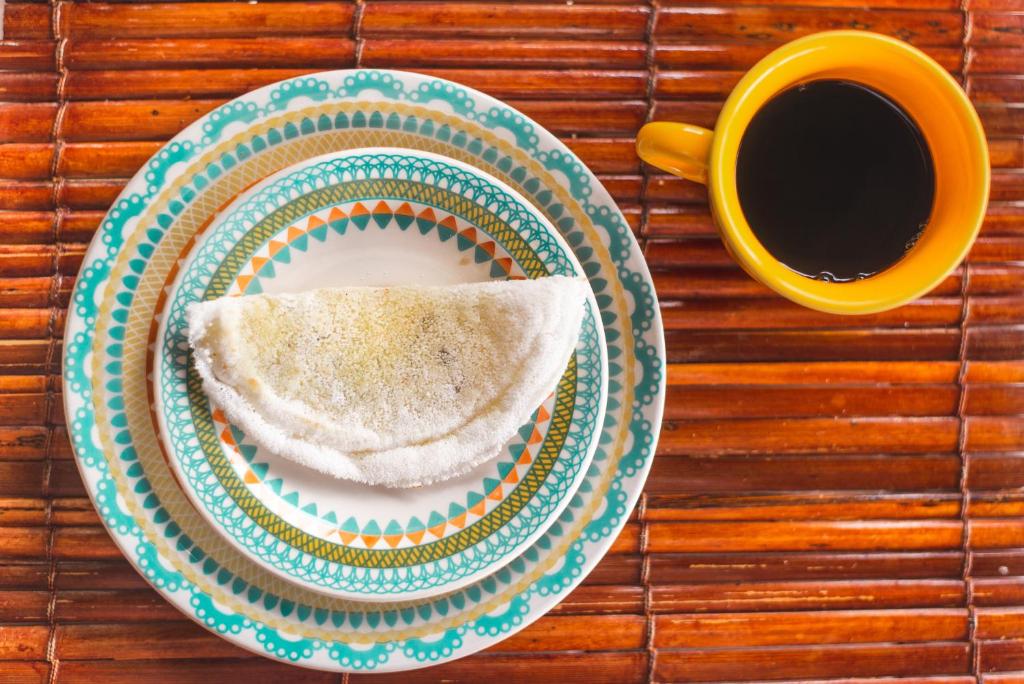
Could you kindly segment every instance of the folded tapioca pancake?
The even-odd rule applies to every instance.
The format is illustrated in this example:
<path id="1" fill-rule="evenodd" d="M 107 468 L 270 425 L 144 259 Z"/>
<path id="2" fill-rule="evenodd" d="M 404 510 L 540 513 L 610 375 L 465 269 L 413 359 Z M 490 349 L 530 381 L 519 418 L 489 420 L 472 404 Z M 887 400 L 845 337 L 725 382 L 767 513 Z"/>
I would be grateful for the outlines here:
<path id="1" fill-rule="evenodd" d="M 228 297 L 192 305 L 188 311 L 189 337 L 197 369 L 209 398 L 255 442 L 272 452 L 338 478 L 394 487 L 415 486 L 453 477 L 494 456 L 555 387 L 576 344 L 588 290 L 586 282 L 557 275 L 535 280 L 501 281 L 432 287 L 359 287 L 318 289 L 299 294 Z"/>

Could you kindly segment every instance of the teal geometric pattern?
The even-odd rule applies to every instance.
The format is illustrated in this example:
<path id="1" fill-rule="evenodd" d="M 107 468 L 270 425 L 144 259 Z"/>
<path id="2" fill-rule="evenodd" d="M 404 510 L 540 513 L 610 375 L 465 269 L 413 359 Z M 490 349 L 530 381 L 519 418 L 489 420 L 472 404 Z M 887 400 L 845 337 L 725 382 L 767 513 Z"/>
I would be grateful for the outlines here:
<path id="1" fill-rule="evenodd" d="M 455 216 L 445 213 L 440 215 L 428 206 L 416 212 L 410 202 L 402 202 L 396 207 L 382 199 L 373 206 L 372 216 L 380 229 L 384 229 L 393 221 L 401 231 L 407 231 L 414 221 L 419 235 L 433 235 L 444 244 L 458 233 L 456 244 L 459 251 L 473 250 L 475 264 L 491 262 L 489 274 L 492 279 L 524 278 L 528 275 L 513 255 L 501 247 L 502 239 L 518 238 L 511 229 L 494 239 L 486 232 L 471 226 L 460 228 Z M 240 271 L 235 283 L 239 290 L 230 294 L 257 294 L 264 291 L 260 278 L 271 279 L 277 276 L 275 264 L 291 264 L 291 250 L 306 252 L 311 244 L 324 243 L 330 232 L 344 237 L 353 217 L 371 213 L 361 202 L 356 202 L 347 212 L 339 206 L 332 207 L 325 218 L 315 215 L 308 215 L 306 228 L 300 228 L 301 222 L 291 225 L 269 241 L 269 249 L 259 255 L 253 255 Z M 530 246 L 518 239 L 514 252 L 521 256 L 531 256 L 535 253 Z M 535 268 L 542 273 L 547 273 L 546 267 L 534 258 Z"/>
<path id="2" fill-rule="evenodd" d="M 664 393 L 664 347 L 659 316 L 650 277 L 628 225 L 597 180 L 565 146 L 516 111 L 491 98 L 449 81 L 396 72 L 361 70 L 297 78 L 256 91 L 215 110 L 167 144 L 131 182 L 103 222 L 76 282 L 66 339 L 64 377 L 69 431 L 83 477 L 103 520 L 126 555 L 171 602 L 226 638 L 278 659 L 333 670 L 405 669 L 469 654 L 536 619 L 596 564 L 635 503 L 651 461 Z M 418 146 L 466 159 L 506 181 L 530 199 L 559 228 L 583 266 L 602 311 L 609 361 L 609 398 L 604 433 L 592 467 L 559 522 L 521 556 L 489 578 L 446 597 L 420 603 L 412 613 L 386 605 L 379 608 L 322 607 L 288 601 L 235 575 L 180 532 L 152 489 L 130 446 L 132 437 L 120 430 L 114 439 L 123 443 L 117 455 L 105 453 L 97 443 L 90 360 L 93 348 L 98 297 L 108 285 L 119 289 L 118 302 L 129 303 L 139 279 L 134 275 L 112 284 L 108 275 L 130 232 L 142 230 L 150 251 L 185 208 L 191 206 L 221 173 L 296 140 L 333 131 L 370 136 L 404 134 Z M 296 636 L 295 628 L 386 630 L 399 625 L 432 624 L 499 595 L 526 573 L 531 578 L 501 609 L 438 629 L 431 635 L 370 643 Z M 137 503 L 173 548 L 181 549 L 182 560 L 164 558 L 120 499 L 110 467 L 112 457 L 133 484 Z M 242 614 L 226 607 L 176 569 L 178 561 L 251 607 Z M 138 226 L 138 220 L 171 179 L 181 178 L 183 168 L 192 174 L 150 224 Z M 229 127 L 258 124 L 264 127 L 197 169 L 196 160 L 228 137 Z M 572 216 L 576 206 L 602 235 L 603 246 L 596 245 Z M 491 132 L 510 137 L 513 152 L 530 160 L 526 165 L 478 132 Z M 570 199 L 566 204 L 534 170 L 559 176 Z M 558 562 L 534 578 L 534 568 L 563 543 L 568 543 Z M 99 351 L 117 352 L 119 326 L 114 325 Z M 290 113 L 305 102 L 317 103 L 322 113 L 307 116 Z M 620 427 L 629 433 L 624 450 L 609 450 Z M 634 365 L 638 373 L 629 387 L 622 385 L 625 364 Z M 619 315 L 617 286 L 624 289 L 629 315 Z M 111 396 L 112 420 L 123 420 L 123 407 Z M 562 539 L 579 522 L 585 525 L 579 538 Z M 598 255 L 605 249 L 615 267 L 605 269 Z M 111 385 L 117 387 L 120 369 L 108 369 Z M 586 511 L 599 496 L 599 505 L 592 517 Z M 628 390 L 633 398 L 624 405 L 619 399 Z M 145 268 L 145 254 L 139 254 L 140 268 Z M 284 620 L 292 627 L 270 626 Z M 94 388 L 106 397 L 107 386 Z"/>
<path id="3" fill-rule="evenodd" d="M 533 413 L 518 440 L 508 445 L 506 450 L 513 457 L 512 461 L 499 460 L 495 465 L 496 473 L 482 481 L 478 488 L 468 491 L 463 502 L 451 501 L 446 507 L 421 514 L 424 519 L 432 521 L 428 527 L 418 516 L 412 516 L 405 525 L 394 519 L 388 521 L 380 532 L 381 524 L 373 519 L 362 521 L 336 510 L 321 510 L 316 501 L 304 502 L 301 492 L 270 472 L 270 463 L 255 460 L 257 446 L 245 443 L 245 435 L 240 429 L 227 423 L 225 417 L 218 420 L 225 425 L 222 439 L 241 456 L 253 478 L 273 488 L 282 501 L 336 529 L 344 544 L 372 538 L 395 545 L 405 538 L 417 544 L 427 536 L 427 531 L 445 533 L 463 527 L 467 521 L 482 516 L 495 496 L 507 496 L 505 485 L 517 483 L 521 478 L 519 465 L 533 464 L 529 444 L 533 441 L 536 423 L 547 421 L 550 412 L 542 407 Z M 433 235 L 442 242 L 448 241 L 459 227 L 450 214 L 438 215 L 430 209 L 415 212 L 408 202 L 396 207 L 380 200 L 373 208 L 374 219 L 383 231 L 392 220 L 403 232 L 416 222 L 417 230 L 411 233 L 427 236 Z M 271 244 L 284 245 L 299 252 L 306 252 L 312 244 L 323 243 L 328 237 L 328 228 L 339 235 L 345 235 L 348 215 L 362 213 L 355 209 L 346 212 L 334 206 L 327 216 L 311 214 L 305 229 L 291 226 L 271 240 Z M 475 252 L 484 254 L 486 258 L 475 258 L 478 263 L 493 260 L 490 273 L 492 278 L 525 277 L 521 269 L 513 268 L 513 261 L 498 244 L 487 241 L 488 234 L 481 231 L 458 247 L 461 252 L 473 246 Z M 240 275 L 235 281 L 247 295 L 264 291 L 262 279 L 272 279 L 277 275 L 273 266 L 286 247 L 279 247 L 276 252 L 271 248 L 257 264 L 254 256 L 243 268 Z M 464 229 L 459 234 L 469 236 L 472 229 Z"/>

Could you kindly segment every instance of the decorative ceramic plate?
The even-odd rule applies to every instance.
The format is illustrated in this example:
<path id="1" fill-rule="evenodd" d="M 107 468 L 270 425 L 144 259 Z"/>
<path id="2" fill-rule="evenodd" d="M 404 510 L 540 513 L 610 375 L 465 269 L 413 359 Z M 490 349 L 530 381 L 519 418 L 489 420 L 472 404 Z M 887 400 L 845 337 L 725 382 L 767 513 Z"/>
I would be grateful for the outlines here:
<path id="1" fill-rule="evenodd" d="M 84 482 L 105 524 L 127 557 L 164 596 L 186 614 L 239 646 L 288 662 L 329 670 L 404 670 L 462 656 L 487 647 L 542 616 L 594 568 L 622 528 L 641 490 L 652 460 L 664 402 L 665 361 L 662 326 L 648 270 L 628 224 L 593 174 L 556 138 L 513 109 L 479 92 L 436 78 L 400 72 L 359 70 L 331 72 L 293 79 L 257 90 L 218 108 L 188 127 L 147 163 L 111 209 L 87 253 L 75 289 L 65 337 L 64 394 L 70 434 Z M 597 450 L 575 495 L 548 530 L 504 568 L 447 595 L 416 601 L 372 604 L 333 598 L 287 582 L 246 557 L 220 536 L 192 506 L 163 457 L 147 394 L 147 339 L 168 275 L 187 246 L 224 205 L 249 186 L 292 164 L 333 150 L 388 146 L 436 152 L 484 170 L 518 191 L 558 229 L 582 265 L 600 307 L 608 354 L 608 398 Z"/>
<path id="2" fill-rule="evenodd" d="M 188 353 L 186 309 L 193 302 L 240 294 L 296 292 L 324 286 L 426 284 L 562 275 L 583 278 L 583 271 L 566 243 L 542 215 L 507 185 L 462 163 L 433 154 L 408 150 L 377 148 L 330 154 L 298 163 L 257 184 L 228 207 L 194 243 L 180 268 L 172 268 L 165 304 L 157 309 L 153 382 L 157 417 L 172 465 L 185 490 L 210 523 L 250 559 L 282 577 L 330 594 L 361 600 L 409 600 L 453 591 L 505 565 L 533 543 L 564 509 L 589 466 L 603 418 L 606 363 L 598 306 L 591 295 L 575 353 L 555 390 L 497 456 L 460 477 L 425 487 L 397 490 L 336 480 L 259 449 L 209 404 Z"/>

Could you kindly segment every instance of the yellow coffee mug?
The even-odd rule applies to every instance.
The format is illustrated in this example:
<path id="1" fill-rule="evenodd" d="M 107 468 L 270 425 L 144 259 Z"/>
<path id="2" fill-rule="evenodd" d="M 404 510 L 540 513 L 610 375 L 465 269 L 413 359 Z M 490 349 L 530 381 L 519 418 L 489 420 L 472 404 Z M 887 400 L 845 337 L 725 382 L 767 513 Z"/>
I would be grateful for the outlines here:
<path id="1" fill-rule="evenodd" d="M 857 31 L 837 31 L 814 34 L 784 45 L 761 60 L 740 81 L 726 101 L 713 131 L 682 123 L 656 122 L 645 125 L 637 136 L 637 152 L 642 159 L 673 174 L 708 185 L 710 207 L 727 250 L 751 276 L 787 298 L 811 308 L 831 313 L 862 314 L 892 309 L 927 293 L 949 275 L 967 254 L 981 226 L 989 195 L 990 171 L 986 137 L 973 106 L 953 78 L 927 55 L 903 42 L 879 34 Z M 753 117 L 773 96 L 795 85 L 823 78 L 853 81 L 880 92 L 899 104 L 913 119 L 927 141 L 932 156 L 935 178 L 934 201 L 930 219 L 919 240 L 899 262 L 873 276 L 850 282 L 824 282 L 795 272 L 773 257 L 756 238 L 741 209 L 737 188 L 736 165 L 741 139 Z"/>

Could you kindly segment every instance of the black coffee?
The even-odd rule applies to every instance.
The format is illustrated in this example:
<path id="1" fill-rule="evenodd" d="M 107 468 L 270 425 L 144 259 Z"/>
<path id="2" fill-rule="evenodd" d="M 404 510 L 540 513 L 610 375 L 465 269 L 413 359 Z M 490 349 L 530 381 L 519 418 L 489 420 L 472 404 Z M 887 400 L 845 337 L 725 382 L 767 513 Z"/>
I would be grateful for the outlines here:
<path id="1" fill-rule="evenodd" d="M 794 87 L 775 96 L 754 117 L 742 139 L 737 163 L 738 190 L 742 210 L 755 235 L 776 259 L 807 277 L 838 281 L 853 280 L 873 275 L 895 264 L 913 246 L 930 217 L 934 193 L 934 173 L 931 155 L 924 138 L 911 118 L 896 104 L 879 93 L 858 84 L 836 80 L 821 80 Z"/>

